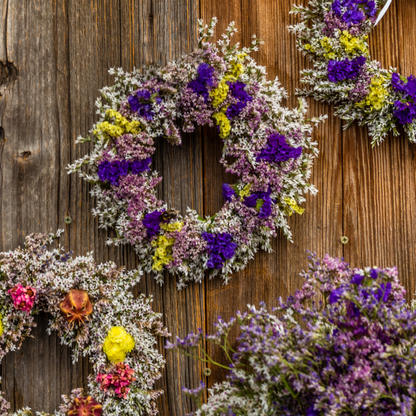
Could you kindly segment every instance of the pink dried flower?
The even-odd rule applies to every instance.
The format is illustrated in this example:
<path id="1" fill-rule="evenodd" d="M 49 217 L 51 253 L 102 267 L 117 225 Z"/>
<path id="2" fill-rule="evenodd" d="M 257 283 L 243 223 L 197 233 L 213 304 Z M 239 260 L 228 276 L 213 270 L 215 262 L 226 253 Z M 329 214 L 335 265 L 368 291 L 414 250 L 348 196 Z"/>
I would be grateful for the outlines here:
<path id="1" fill-rule="evenodd" d="M 32 308 L 34 304 L 36 294 L 36 290 L 30 286 L 24 287 L 19 284 L 14 287 L 7 292 L 12 296 L 14 307 L 21 310 L 25 311 L 29 313 Z"/>
<path id="2" fill-rule="evenodd" d="M 129 388 L 122 386 L 115 388 L 115 391 L 119 398 L 121 398 L 126 399 L 127 395 L 130 390 Z"/>
<path id="3" fill-rule="evenodd" d="M 133 377 L 134 370 L 130 368 L 127 364 L 122 363 L 118 363 L 113 370 L 109 373 L 102 373 L 98 374 L 96 379 L 100 386 L 101 390 L 107 392 L 110 388 L 110 392 L 113 390 L 118 397 L 125 399 L 127 395 L 130 390 L 128 386 L 137 379 Z"/>

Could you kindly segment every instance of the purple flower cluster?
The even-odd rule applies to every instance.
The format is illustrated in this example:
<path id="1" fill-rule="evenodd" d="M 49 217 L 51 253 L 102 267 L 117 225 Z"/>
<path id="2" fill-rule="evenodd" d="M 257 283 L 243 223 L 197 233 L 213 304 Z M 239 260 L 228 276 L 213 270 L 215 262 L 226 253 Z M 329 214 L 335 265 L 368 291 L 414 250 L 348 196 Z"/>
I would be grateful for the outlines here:
<path id="1" fill-rule="evenodd" d="M 228 202 L 229 202 L 233 199 L 231 198 L 236 196 L 236 192 L 235 191 L 228 183 L 224 183 L 222 186 L 222 192 L 224 199 Z"/>
<path id="2" fill-rule="evenodd" d="M 126 161 L 127 160 L 116 161 L 105 161 L 101 162 L 98 166 L 98 174 L 100 181 L 104 182 L 107 181 L 112 185 L 118 186 L 119 178 L 125 176 L 130 172 L 134 174 L 138 174 L 150 170 L 151 159 L 150 157 L 142 160 Z"/>
<path id="3" fill-rule="evenodd" d="M 398 119 L 401 124 L 407 124 L 412 123 L 413 120 L 416 119 L 416 77 L 412 75 L 408 77 L 406 82 L 402 80 L 399 74 L 393 72 L 392 77 L 392 84 L 393 90 L 403 95 L 403 100 L 396 100 L 394 103 L 395 109 L 394 114 Z"/>
<path id="4" fill-rule="evenodd" d="M 360 56 L 351 60 L 347 59 L 341 61 L 331 60 L 328 63 L 328 79 L 332 82 L 337 82 L 342 81 L 348 79 L 352 80 L 358 78 L 366 61 L 366 56 Z"/>
<path id="5" fill-rule="evenodd" d="M 244 199 L 243 203 L 248 207 L 256 208 L 259 212 L 259 218 L 267 218 L 271 215 L 272 209 L 271 188 L 266 192 L 255 192 L 250 195 Z"/>
<path id="6" fill-rule="evenodd" d="M 375 2 L 372 0 L 335 0 L 332 5 L 332 10 L 341 20 L 349 25 L 355 25 L 360 23 L 368 17 L 369 18 L 375 16 L 377 10 Z"/>
<path id="7" fill-rule="evenodd" d="M 267 147 L 263 149 L 257 158 L 257 161 L 265 160 L 271 164 L 276 163 L 287 161 L 292 158 L 295 159 L 299 158 L 302 152 L 302 147 L 294 148 L 288 145 L 286 141 L 285 136 L 275 132 L 268 137 Z"/>
<path id="8" fill-rule="evenodd" d="M 227 83 L 229 87 L 230 94 L 238 101 L 236 103 L 229 105 L 226 111 L 226 115 L 228 119 L 236 118 L 246 106 L 248 102 L 252 101 L 252 98 L 249 93 L 245 90 L 246 84 L 240 81 L 233 82 L 229 81 Z"/>
<path id="9" fill-rule="evenodd" d="M 153 91 L 145 90 L 138 90 L 132 95 L 128 97 L 128 101 L 130 108 L 133 113 L 138 113 L 139 116 L 149 121 L 153 120 L 154 112 L 153 112 L 151 100 Z M 160 97 L 155 97 L 155 103 L 160 104 L 162 100 Z"/>
<path id="10" fill-rule="evenodd" d="M 150 238 L 159 233 L 160 231 L 160 224 L 162 220 L 161 214 L 165 211 L 164 209 L 160 210 L 160 211 L 156 210 L 152 212 L 145 215 L 143 219 L 143 224 L 146 228 L 147 232 L 147 237 Z"/>
<path id="11" fill-rule="evenodd" d="M 203 62 L 199 64 L 197 71 L 198 73 L 198 77 L 190 82 L 187 86 L 191 89 L 197 94 L 204 97 L 204 100 L 207 101 L 209 97 L 208 86 L 212 87 L 214 84 L 214 68 L 206 63 Z"/>
<path id="12" fill-rule="evenodd" d="M 252 208 L 256 208 L 259 213 L 259 218 L 266 219 L 264 218 L 269 218 L 272 212 L 272 204 L 273 202 L 271 198 L 271 189 L 270 186 L 268 192 L 255 192 L 244 198 L 243 203 L 246 206 Z M 232 197 L 236 197 L 237 194 L 233 187 L 226 183 L 224 183 L 222 187 L 223 195 L 224 199 L 228 202 L 232 201 Z"/>
<path id="13" fill-rule="evenodd" d="M 358 416 L 413 415 L 416 404 L 416 373 L 414 355 L 416 351 L 416 311 L 406 303 L 405 290 L 399 281 L 396 268 L 387 269 L 367 268 L 363 270 L 351 269 L 344 261 L 327 256 L 321 260 L 312 255 L 308 272 L 303 274 L 305 281 L 303 287 L 270 313 L 262 303 L 259 308 L 253 307 L 246 313 L 237 312 L 237 319 L 226 323 L 219 317 L 215 334 L 195 337 L 192 344 L 178 338 L 174 344 L 169 344 L 168 348 L 176 347 L 186 354 L 191 348 L 194 357 L 197 344 L 205 352 L 205 342 L 228 346 L 230 330 L 238 324 L 241 332 L 232 348 L 225 348 L 232 364 L 227 364 L 229 371 L 226 380 L 213 389 L 207 403 L 200 406 L 199 414 L 217 416 L 216 410 L 226 409 L 235 414 L 259 414 L 267 416 L 323 416 L 352 414 Z M 317 303 L 316 298 L 325 300 Z"/>
<path id="14" fill-rule="evenodd" d="M 206 241 L 209 253 L 209 258 L 207 263 L 207 267 L 211 269 L 219 269 L 223 267 L 225 260 L 231 259 L 234 255 L 235 251 L 238 245 L 232 241 L 233 239 L 232 235 L 225 233 L 221 233 L 215 234 L 204 232 L 202 235 L 204 240 Z"/>

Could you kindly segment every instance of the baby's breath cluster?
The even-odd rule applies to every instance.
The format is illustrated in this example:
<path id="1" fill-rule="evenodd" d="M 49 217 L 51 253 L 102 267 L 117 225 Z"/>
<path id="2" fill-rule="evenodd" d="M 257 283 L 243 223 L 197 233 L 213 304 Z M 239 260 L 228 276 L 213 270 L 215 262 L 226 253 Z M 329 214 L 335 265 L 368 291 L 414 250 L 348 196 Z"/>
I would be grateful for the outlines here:
<path id="1" fill-rule="evenodd" d="M 153 390 L 154 383 L 161 375 L 160 371 L 165 362 L 162 355 L 156 350 L 157 336 L 170 336 L 161 321 L 161 316 L 151 310 L 151 299 L 141 295 L 134 299 L 131 289 L 140 279 L 141 271 L 126 271 L 113 263 L 97 264 L 92 255 L 73 257 L 61 247 L 51 250 L 47 248 L 61 232 L 56 235 L 33 234 L 26 237 L 24 248 L 0 254 L 0 361 L 10 351 L 17 350 L 35 325 L 33 316 L 41 311 L 50 315 L 48 332 L 57 331 L 62 343 L 72 347 L 74 363 L 80 356 L 88 356 L 93 367 L 93 374 L 89 375 L 88 394 L 79 389 L 74 391 L 71 397 L 64 397 L 64 403 L 54 416 L 134 415 L 157 415 L 156 400 L 162 391 Z M 28 408 L 10 415 L 10 404 L 0 395 L 0 414 L 6 416 L 32 415 Z"/>
<path id="2" fill-rule="evenodd" d="M 241 270 L 260 248 L 271 252 L 270 240 L 280 228 L 291 239 L 287 218 L 294 213 L 301 214 L 306 192 L 315 194 L 316 190 L 309 182 L 313 159 L 317 154 L 316 143 L 311 140 L 312 126 L 322 119 L 313 119 L 311 124 L 305 120 L 306 104 L 301 99 L 299 109 L 291 110 L 282 106 L 281 102 L 287 96 L 277 80 L 267 81 L 265 68 L 260 66 L 250 57 L 250 53 L 257 50 L 260 43 L 254 36 L 251 47 L 240 48 L 230 42 L 236 30 L 232 22 L 218 44 L 209 42 L 216 22 L 215 18 L 207 27 L 200 22 L 198 49 L 163 68 L 152 68 L 127 73 L 120 69 L 110 71 L 115 77 L 115 85 L 102 89 L 102 99 L 97 101 L 99 120 L 86 138 L 80 138 L 77 142 L 92 142 L 92 152 L 70 166 L 70 172 L 78 171 L 83 178 L 93 184 L 92 194 L 97 202 L 93 213 L 98 216 L 101 228 L 116 228 L 117 237 L 108 243 L 133 245 L 146 272 L 153 272 L 157 281 L 163 283 L 164 270 L 178 277 L 178 288 L 182 288 L 190 281 L 200 282 L 208 271 L 210 277 L 218 275 L 227 282 L 232 272 Z M 227 173 L 237 174 L 238 180 L 233 184 L 223 184 L 224 205 L 215 216 L 202 218 L 193 209 L 182 215 L 156 197 L 156 188 L 163 178 L 150 168 L 157 141 L 166 140 L 173 145 L 181 145 L 181 134 L 194 131 L 196 127 L 201 125 L 215 126 L 224 145 L 221 161 Z M 89 170 L 83 170 L 82 165 L 87 165 Z"/>
<path id="3" fill-rule="evenodd" d="M 398 74 L 395 69 L 386 70 L 382 68 L 380 62 L 369 59 L 368 37 L 376 22 L 377 14 L 386 1 L 382 0 L 310 0 L 308 6 L 294 6 L 292 13 L 300 14 L 302 22 L 289 28 L 297 37 L 297 47 L 313 61 L 313 69 L 304 70 L 302 82 L 309 86 L 309 89 L 301 91 L 300 95 L 311 96 L 317 100 L 336 103 L 336 115 L 347 121 L 346 129 L 356 120 L 360 126 L 368 126 L 373 145 L 381 143 L 391 130 L 395 136 L 399 135 L 398 126 L 402 125 L 411 142 L 416 142 L 416 78 L 412 75 L 406 78 Z"/>

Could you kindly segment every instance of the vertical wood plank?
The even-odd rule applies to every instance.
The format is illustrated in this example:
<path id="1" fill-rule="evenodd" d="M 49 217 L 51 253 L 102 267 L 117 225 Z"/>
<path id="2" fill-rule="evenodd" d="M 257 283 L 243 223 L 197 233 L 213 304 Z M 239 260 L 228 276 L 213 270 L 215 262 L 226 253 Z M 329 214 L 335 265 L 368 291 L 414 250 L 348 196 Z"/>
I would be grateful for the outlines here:
<path id="1" fill-rule="evenodd" d="M 394 265 L 398 267 L 400 278 L 407 290 L 409 301 L 413 296 L 415 289 L 415 277 L 416 266 L 415 251 L 416 247 L 415 236 L 416 225 L 415 214 L 415 146 L 409 142 L 403 132 L 400 137 L 388 136 L 384 143 L 372 150 L 370 140 L 365 129 L 355 126 L 342 133 L 343 146 L 344 184 L 344 224 L 345 234 L 351 239 L 345 247 L 345 258 L 356 267 L 371 266 L 388 267 Z M 414 61 L 414 45 L 416 34 L 414 23 L 416 16 L 416 5 L 409 0 L 394 2 L 380 23 L 370 35 L 370 53 L 373 58 L 379 61 L 384 68 L 396 67 L 401 74 L 407 76 L 416 72 L 416 65 Z"/>
<path id="2" fill-rule="evenodd" d="M 342 232 L 342 147 L 340 122 L 330 116 L 330 122 L 316 129 L 313 136 L 319 143 L 320 154 L 314 165 L 311 181 L 315 184 L 319 191 L 318 196 L 307 196 L 306 211 L 302 216 L 292 216 L 289 221 L 293 234 L 294 244 L 288 242 L 281 232 L 272 243 L 274 253 L 259 252 L 246 269 L 233 277 L 228 285 L 224 287 L 219 280 L 207 281 L 207 326 L 209 331 L 214 331 L 212 324 L 219 315 L 228 320 L 238 310 L 246 310 L 246 304 L 257 304 L 261 301 L 265 301 L 269 307 L 275 306 L 279 296 L 285 297 L 301 285 L 299 274 L 307 265 L 307 250 L 315 251 L 320 255 L 329 252 L 337 256 L 342 256 L 342 246 L 340 242 Z M 293 91 L 299 84 L 299 70 L 309 64 L 297 52 L 294 38 L 286 29 L 288 25 L 294 23 L 294 18 L 288 14 L 292 3 L 284 1 L 270 1 L 232 0 L 226 3 L 213 0 L 201 0 L 201 18 L 207 21 L 214 16 L 220 17 L 216 35 L 217 40 L 230 21 L 236 21 L 238 31 L 237 41 L 241 41 L 243 46 L 249 45 L 252 34 L 265 41 L 259 52 L 254 55 L 258 62 L 266 66 L 269 80 L 277 76 L 290 95 L 285 105 L 291 107 L 299 105 Z M 213 130 L 204 130 L 204 206 L 205 214 L 212 214 L 218 210 L 223 202 L 221 191 L 221 183 L 230 180 L 224 173 L 218 162 L 221 150 L 221 142 Z M 309 114 L 314 116 L 332 111 L 330 107 L 311 102 Z M 214 369 L 213 374 L 208 380 L 210 384 L 222 380 L 225 372 Z M 210 347 L 210 352 L 218 360 L 225 360 L 217 349 Z"/>

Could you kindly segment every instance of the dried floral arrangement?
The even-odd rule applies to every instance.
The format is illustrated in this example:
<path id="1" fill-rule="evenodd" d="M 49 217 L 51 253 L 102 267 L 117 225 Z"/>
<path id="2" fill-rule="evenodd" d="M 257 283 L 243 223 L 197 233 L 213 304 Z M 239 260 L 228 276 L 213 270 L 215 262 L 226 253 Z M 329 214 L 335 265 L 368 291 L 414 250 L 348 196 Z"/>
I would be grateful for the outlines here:
<path id="1" fill-rule="evenodd" d="M 416 78 L 412 75 L 406 78 L 397 73 L 395 69 L 384 70 L 379 62 L 371 59 L 369 54 L 368 37 L 376 22 L 378 10 L 387 2 L 383 0 L 310 0 L 307 6 L 295 6 L 291 12 L 301 16 L 301 23 L 288 27 L 296 35 L 298 48 L 313 61 L 313 69 L 302 70 L 303 77 L 302 82 L 311 88 L 298 92 L 302 96 L 310 96 L 317 100 L 336 104 L 336 115 L 347 121 L 345 128 L 348 128 L 355 120 L 361 126 L 368 126 L 369 133 L 372 138 L 372 145 L 380 144 L 390 131 L 399 136 L 398 125 L 402 125 L 411 143 L 416 141 Z"/>
<path id="2" fill-rule="evenodd" d="M 160 377 L 165 361 L 156 348 L 157 336 L 163 337 L 170 336 L 161 321 L 161 315 L 151 310 L 151 299 L 142 295 L 136 299 L 129 290 L 139 281 L 141 272 L 118 269 L 114 263 L 97 264 L 91 254 L 74 258 L 61 247 L 49 251 L 48 247 L 61 232 L 56 235 L 33 234 L 26 237 L 25 246 L 9 252 L 0 253 L 0 361 L 9 352 L 18 349 L 35 325 L 34 315 L 40 312 L 46 312 L 51 316 L 48 332 L 57 331 L 62 344 L 72 347 L 74 363 L 80 356 L 88 356 L 93 367 L 93 373 L 89 377 L 87 394 L 81 389 L 75 389 L 70 397 L 63 396 L 64 403 L 54 416 L 90 416 L 130 414 L 139 415 L 157 415 L 155 400 L 164 392 L 153 390 L 154 382 Z M 32 414 L 28 408 L 9 414 L 10 404 L 2 397 L 0 391 L 0 414 L 4 416 L 19 416 Z"/>
<path id="3" fill-rule="evenodd" d="M 205 353 L 204 346 L 208 341 L 223 349 L 230 363 L 220 365 L 229 369 L 226 381 L 212 386 L 208 403 L 200 405 L 195 414 L 199 416 L 223 416 L 227 415 L 270 416 L 338 416 L 414 415 L 416 407 L 416 304 L 408 305 L 405 299 L 405 290 L 398 280 L 397 268 L 381 269 L 377 268 L 351 269 L 344 261 L 326 256 L 322 261 L 311 255 L 309 269 L 304 275 L 305 280 L 302 288 L 284 302 L 281 298 L 278 307 L 269 312 L 263 303 L 259 309 L 249 305 L 249 310 L 226 322 L 219 317 L 214 335 L 204 335 L 201 331 L 190 334 L 184 339 L 177 338 L 174 344 L 168 343 L 166 348 L 175 348 L 187 355 L 197 358 L 199 348 L 204 351 L 200 356 L 211 365 L 217 364 Z M 235 345 L 229 339 L 230 329 L 239 325 L 240 332 Z M 184 389 L 186 394 L 198 398 L 204 387 L 203 383 L 194 390 Z"/>
<path id="4" fill-rule="evenodd" d="M 232 22 L 217 45 L 210 42 L 216 22 L 214 18 L 208 27 L 199 22 L 199 48 L 162 68 L 153 68 L 127 73 L 120 69 L 110 71 L 115 77 L 114 85 L 101 90 L 102 98 L 96 103 L 100 120 L 95 124 L 88 137 L 78 139 L 79 143 L 91 142 L 93 150 L 68 168 L 70 172 L 79 172 L 80 176 L 93 185 L 91 193 L 96 199 L 94 214 L 98 216 L 101 228 L 115 228 L 117 237 L 107 243 L 132 244 L 146 272 L 152 272 L 159 283 L 163 282 L 165 270 L 178 277 L 178 290 L 191 281 L 201 282 L 207 271 L 210 277 L 218 275 L 227 282 L 232 272 L 241 270 L 260 248 L 271 252 L 270 239 L 280 229 L 291 239 L 287 218 L 294 212 L 300 214 L 304 211 L 299 205 L 305 202 L 305 193 L 315 194 L 316 188 L 308 182 L 313 160 L 317 153 L 317 144 L 311 140 L 312 126 L 324 118 L 305 120 L 306 103 L 301 99 L 299 109 L 291 110 L 282 106 L 281 102 L 287 95 L 277 80 L 267 81 L 265 68 L 258 65 L 249 55 L 258 49 L 260 42 L 254 37 L 250 48 L 239 48 L 238 44 L 231 46 L 231 39 L 236 30 Z M 224 205 L 215 216 L 202 218 L 195 210 L 189 209 L 183 216 L 156 197 L 156 187 L 163 179 L 150 167 L 157 140 L 166 140 L 173 145 L 181 145 L 181 133 L 193 132 L 197 126 L 216 126 L 224 145 L 220 162 L 227 172 L 239 176 L 236 184 L 223 184 Z"/>

